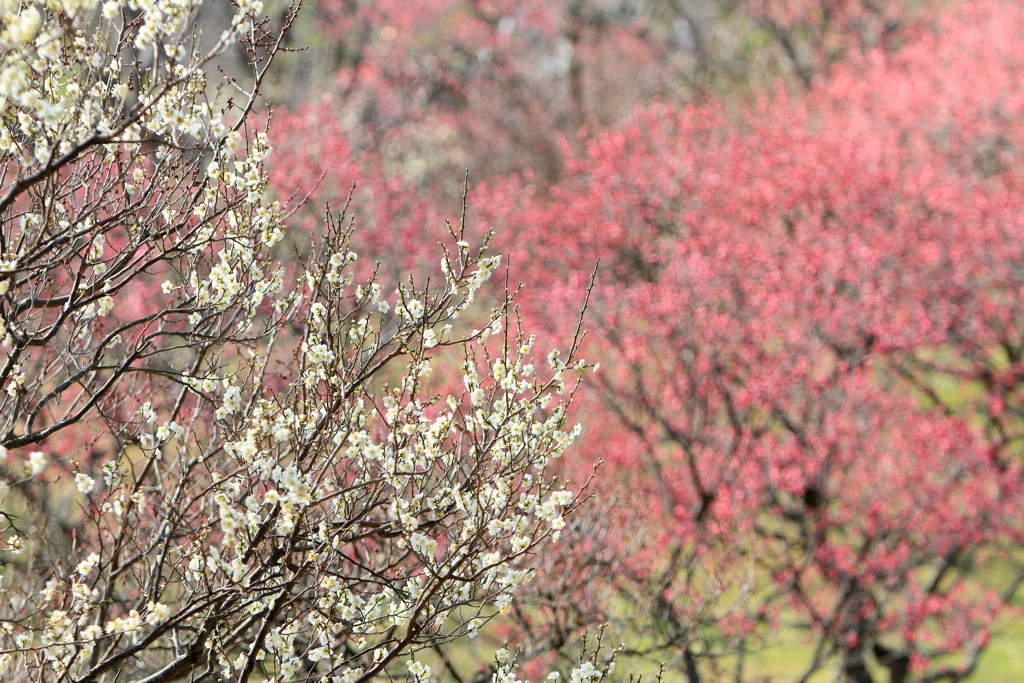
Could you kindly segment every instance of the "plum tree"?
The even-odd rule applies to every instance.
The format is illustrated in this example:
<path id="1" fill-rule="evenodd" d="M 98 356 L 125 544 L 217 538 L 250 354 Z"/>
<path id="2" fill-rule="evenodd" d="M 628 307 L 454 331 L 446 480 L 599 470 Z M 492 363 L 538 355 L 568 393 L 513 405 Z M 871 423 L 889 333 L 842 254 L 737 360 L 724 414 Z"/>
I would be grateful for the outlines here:
<path id="1" fill-rule="evenodd" d="M 415 653 L 475 633 L 495 615 L 509 610 L 510 594 L 534 574 L 528 559 L 580 503 L 582 493 L 554 475 L 555 463 L 579 432 L 566 421 L 581 334 L 579 329 L 552 368 L 534 362 L 531 337 L 516 327 L 508 295 L 488 309 L 474 298 L 502 260 L 469 243 L 464 224 L 448 228 L 434 257 L 442 275 L 433 280 L 402 279 L 384 291 L 373 268 L 357 272 L 350 212 L 326 213 L 306 257 L 291 259 L 283 248 L 288 208 L 270 199 L 265 164 L 272 147 L 254 112 L 263 80 L 284 38 L 270 31 L 259 0 L 237 2 L 232 21 L 208 52 L 200 52 L 192 0 L 2 2 L 0 6 L 0 382 L 1 579 L 0 666 L 5 680 L 86 682 L 199 680 L 364 681 L 387 675 L 427 681 L 431 669 Z M 251 76 L 212 84 L 206 70 L 232 44 L 248 56 Z M 582 679 L 608 671 L 607 654 L 592 651 L 579 660 Z M 516 656 L 502 650 L 495 667 L 502 680 L 514 681 Z M 457 369 L 456 383 L 431 375 L 442 361 Z M 295 3 L 286 11 L 285 31 L 299 9 Z"/>

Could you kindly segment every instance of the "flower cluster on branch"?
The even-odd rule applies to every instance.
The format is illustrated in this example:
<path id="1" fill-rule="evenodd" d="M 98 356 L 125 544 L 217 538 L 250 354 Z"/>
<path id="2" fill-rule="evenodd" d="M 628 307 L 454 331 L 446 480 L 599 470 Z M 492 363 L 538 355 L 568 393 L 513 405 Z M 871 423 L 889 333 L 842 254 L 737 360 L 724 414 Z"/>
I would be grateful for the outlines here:
<path id="1" fill-rule="evenodd" d="M 271 198 L 264 166 L 271 149 L 265 131 L 252 123 L 259 87 L 299 7 L 288 7 L 282 32 L 272 33 L 258 0 L 238 2 L 230 26 L 206 53 L 198 50 L 194 0 L 58 1 L 5 0 L 0 6 L 0 379 L 2 598 L 0 602 L 0 669 L 5 680 L 94 682 L 202 680 L 363 682 L 386 674 L 427 681 L 431 668 L 408 655 L 475 633 L 494 615 L 508 611 L 513 592 L 534 574 L 529 559 L 579 505 L 583 488 L 560 480 L 553 466 L 580 432 L 566 420 L 573 375 L 588 366 L 577 357 L 580 329 L 550 368 L 535 365 L 532 337 L 518 327 L 509 294 L 489 308 L 476 295 L 500 266 L 500 258 L 470 245 L 462 222 L 437 253 L 444 277 L 436 282 L 408 279 L 386 292 L 373 269 L 359 272 L 348 211 L 328 215 L 308 252 L 292 259 L 285 248 L 287 209 Z M 209 81 L 207 65 L 236 43 L 250 59 L 250 80 Z M 460 373 L 454 385 L 434 370 Z"/>

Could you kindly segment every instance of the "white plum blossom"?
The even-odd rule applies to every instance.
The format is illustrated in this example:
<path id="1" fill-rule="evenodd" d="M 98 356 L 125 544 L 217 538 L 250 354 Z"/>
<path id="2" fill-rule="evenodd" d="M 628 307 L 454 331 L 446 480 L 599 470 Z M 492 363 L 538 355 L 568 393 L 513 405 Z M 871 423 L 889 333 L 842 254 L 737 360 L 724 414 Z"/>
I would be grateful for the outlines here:
<path id="1" fill-rule="evenodd" d="M 88 557 L 77 565 L 77 570 L 79 575 L 84 576 L 90 574 L 98 562 L 100 558 L 97 553 L 91 553 Z"/>
<path id="2" fill-rule="evenodd" d="M 40 451 L 34 451 L 29 454 L 26 464 L 26 468 L 30 476 L 35 476 L 43 472 L 49 464 L 46 454 Z"/>
<path id="3" fill-rule="evenodd" d="M 82 493 L 87 494 L 92 493 L 95 487 L 95 480 L 86 474 L 82 473 L 76 473 L 75 478 L 76 488 Z"/>

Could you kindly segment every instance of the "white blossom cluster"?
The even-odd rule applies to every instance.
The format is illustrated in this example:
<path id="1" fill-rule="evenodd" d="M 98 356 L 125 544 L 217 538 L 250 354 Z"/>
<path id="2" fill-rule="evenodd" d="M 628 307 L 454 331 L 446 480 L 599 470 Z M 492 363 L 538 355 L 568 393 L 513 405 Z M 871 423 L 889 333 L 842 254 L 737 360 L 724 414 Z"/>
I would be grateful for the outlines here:
<path id="1" fill-rule="evenodd" d="M 0 310 L 0 344 L 6 358 L 0 374 L 8 399 L 0 407 L 0 418 L 8 429 L 26 426 L 63 397 L 64 387 L 105 367 L 125 372 L 136 356 L 171 345 L 167 335 L 139 336 L 153 318 L 130 320 L 119 314 L 118 301 L 147 285 L 158 270 L 166 274 L 156 319 L 166 335 L 192 330 L 193 335 L 254 339 L 257 310 L 272 296 L 280 314 L 290 304 L 281 298 L 283 272 L 274 266 L 269 252 L 283 238 L 281 206 L 263 200 L 267 185 L 262 166 L 270 150 L 264 131 L 248 136 L 211 97 L 203 65 L 237 39 L 250 35 L 260 3 L 240 3 L 229 30 L 210 54 L 186 53 L 179 46 L 189 43 L 196 4 L 193 0 L 129 2 L 4 2 L 0 4 L 4 38 L 0 42 L 0 168 L 7 184 L 0 188 L 4 251 L 0 266 L 0 295 L 11 297 L 32 291 L 34 297 Z M 123 57 L 149 49 L 150 60 L 123 65 Z M 47 431 L 27 429 L 20 442 L 37 442 Z M 151 439 L 167 441 L 174 425 L 161 425 Z M 72 411 L 58 428 L 85 418 L 87 411 Z M 197 174 L 205 156 L 212 158 L 206 175 Z M 45 354 L 61 356 L 59 370 Z M 43 385 L 62 389 L 39 392 Z"/>
<path id="2" fill-rule="evenodd" d="M 0 66 L 0 109 L 5 112 L 5 125 L 0 126 L 0 152 L 13 156 L 24 171 L 41 171 L 95 143 L 115 138 L 141 140 L 150 135 L 166 136 L 177 142 L 188 136 L 208 139 L 224 134 L 223 124 L 215 123 L 209 106 L 192 98 L 207 87 L 202 65 L 210 57 L 190 53 L 185 47 L 198 0 L 49 0 L 42 2 L 3 0 L 0 4 L 0 45 L 4 58 Z M 240 3 L 231 27 L 222 37 L 214 53 L 237 41 L 262 9 L 259 0 Z M 126 82 L 125 73 L 132 65 L 123 62 L 124 51 L 110 47 L 130 48 L 153 61 L 151 77 Z M 141 11 L 142 24 L 134 27 L 130 21 L 132 11 Z"/>
<path id="3" fill-rule="evenodd" d="M 508 611 L 513 591 L 533 574 L 521 561 L 543 538 L 557 533 L 578 497 L 545 475 L 550 463 L 570 445 L 579 428 L 565 429 L 564 381 L 539 378 L 528 356 L 532 340 L 520 338 L 514 358 L 478 358 L 471 352 L 481 332 L 458 338 L 452 334 L 462 309 L 449 304 L 480 284 L 458 277 L 440 294 L 399 289 L 395 309 L 415 299 L 423 308 L 405 319 L 395 336 L 385 339 L 374 333 L 385 323 L 379 286 L 359 286 L 348 300 L 337 295 L 340 285 L 318 275 L 339 270 L 334 254 L 306 280 L 312 289 L 306 336 L 298 348 L 301 373 L 287 390 L 297 399 L 283 406 L 256 384 L 247 395 L 228 379 L 191 380 L 197 390 L 223 394 L 217 417 L 241 416 L 230 423 L 235 439 L 224 442 L 231 477 L 215 477 L 212 487 L 218 515 L 212 527 L 220 542 L 204 552 L 192 551 L 185 579 L 191 587 L 227 581 L 233 586 L 252 588 L 266 561 L 253 546 L 254 539 L 280 547 L 301 545 L 308 575 L 322 578 L 305 586 L 302 600 L 316 609 L 303 617 L 281 620 L 255 653 L 260 664 L 282 681 L 295 680 L 303 660 L 316 662 L 316 671 L 337 673 L 328 680 L 361 680 L 383 671 L 407 647 L 392 635 L 395 628 L 423 639 L 446 639 L 475 634 L 491 614 Z M 439 339 L 465 350 L 461 395 L 425 394 Z M 348 580 L 341 579 L 344 555 L 372 540 L 376 560 L 388 568 L 388 581 L 350 566 Z M 371 392 L 363 374 L 390 349 L 404 356 L 404 373 Z M 225 677 L 236 677 L 249 662 L 225 645 L 221 664 Z M 274 591 L 251 609 L 269 609 Z M 430 672 L 415 665 L 409 674 L 421 678 Z"/>
<path id="4" fill-rule="evenodd" d="M 500 265 L 500 257 L 471 253 L 462 228 L 442 257 L 444 283 L 437 289 L 406 282 L 387 292 L 349 247 L 349 228 L 331 215 L 307 262 L 280 263 L 286 209 L 269 199 L 264 165 L 271 151 L 265 131 L 253 128 L 247 105 L 232 105 L 207 80 L 203 65 L 237 40 L 255 55 L 277 50 L 256 31 L 259 0 L 244 0 L 211 54 L 190 51 L 195 4 L 192 0 L 58 1 L 0 0 L 0 310 L 0 498 L 26 512 L 32 528 L 11 517 L 0 525 L 0 576 L 13 575 L 0 598 L 0 678 L 13 681 L 183 680 L 188 679 L 360 682 L 398 670 L 419 683 L 430 679 L 431 667 L 408 656 L 421 649 L 478 633 L 491 617 L 509 611 L 515 590 L 533 577 L 529 555 L 560 530 L 580 500 L 580 489 L 558 479 L 558 460 L 580 432 L 567 424 L 567 372 L 585 367 L 570 348 L 562 361 L 538 371 L 531 336 L 509 330 L 510 299 L 488 310 L 479 292 Z M 38 503 L 49 498 L 73 502 L 74 512 Z"/>
<path id="5" fill-rule="evenodd" d="M 584 651 L 580 657 L 578 664 L 569 671 L 569 683 L 597 683 L 610 679 L 616 668 L 617 659 L 622 647 L 607 652 L 603 644 L 604 628 L 602 627 L 595 647 L 588 652 L 584 636 Z M 495 662 L 494 673 L 491 679 L 493 683 L 530 683 L 519 678 L 517 667 L 520 652 L 510 652 L 507 646 L 495 651 Z M 552 671 L 544 677 L 545 683 L 554 683 L 562 678 L 560 672 Z"/>

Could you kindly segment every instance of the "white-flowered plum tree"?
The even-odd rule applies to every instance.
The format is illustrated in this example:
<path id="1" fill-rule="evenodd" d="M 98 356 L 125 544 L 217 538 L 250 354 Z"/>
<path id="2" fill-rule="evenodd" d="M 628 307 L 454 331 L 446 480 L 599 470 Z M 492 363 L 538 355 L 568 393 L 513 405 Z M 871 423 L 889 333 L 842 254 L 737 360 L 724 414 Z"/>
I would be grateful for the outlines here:
<path id="1" fill-rule="evenodd" d="M 271 199 L 262 165 L 271 151 L 257 111 L 259 86 L 298 7 L 289 7 L 282 30 L 272 31 L 258 0 L 236 1 L 232 24 L 201 52 L 195 0 L 0 0 L 0 579 L 0 675 L 4 680 L 88 683 L 198 681 L 366 681 L 379 676 L 423 681 L 431 672 L 415 653 L 472 634 L 509 606 L 513 590 L 531 577 L 530 556 L 581 502 L 582 485 L 559 480 L 554 465 L 579 430 L 567 424 L 566 409 L 583 362 L 576 357 L 581 332 L 535 367 L 531 337 L 519 329 L 507 292 L 488 307 L 476 296 L 501 261 L 469 243 L 463 225 L 449 226 L 438 252 L 443 277 L 384 289 L 348 247 L 353 225 L 346 212 L 330 213 L 312 244 L 288 249 L 286 208 Z M 241 50 L 253 68 L 249 78 L 207 78 L 211 63 L 228 49 Z M 594 652 L 580 660 L 579 680 L 594 680 L 608 670 Z M 496 666 L 502 680 L 514 680 L 514 655 L 500 651 Z"/>

